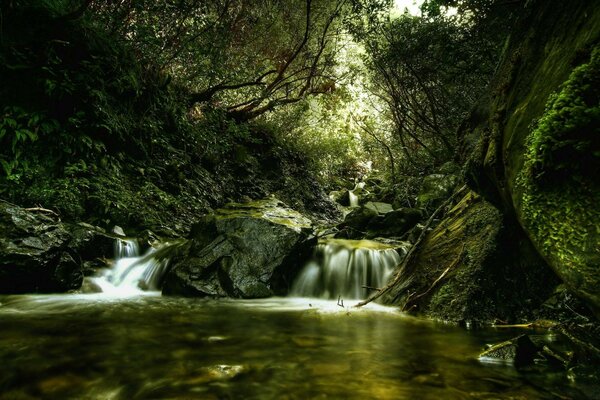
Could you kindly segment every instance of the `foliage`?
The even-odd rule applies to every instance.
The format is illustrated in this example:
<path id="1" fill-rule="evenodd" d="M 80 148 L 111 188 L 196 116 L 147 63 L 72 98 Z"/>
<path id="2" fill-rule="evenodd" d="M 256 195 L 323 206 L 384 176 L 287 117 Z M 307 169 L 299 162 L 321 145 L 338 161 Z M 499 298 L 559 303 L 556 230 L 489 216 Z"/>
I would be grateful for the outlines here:
<path id="1" fill-rule="evenodd" d="M 425 154 L 437 165 L 454 156 L 457 143 L 456 131 L 460 123 L 481 95 L 489 80 L 494 66 L 490 54 L 497 54 L 497 44 L 485 38 L 474 37 L 469 26 L 457 23 L 454 19 L 441 16 L 433 19 L 404 15 L 399 18 L 389 21 L 381 31 L 366 43 L 369 56 L 368 65 L 372 75 L 371 91 L 387 105 L 387 116 L 393 123 L 393 134 L 403 152 L 404 159 L 410 164 L 415 164 L 421 156 L 417 153 Z"/>
<path id="2" fill-rule="evenodd" d="M 226 110 L 230 116 L 239 121 L 251 119 L 284 105 L 298 102 L 309 96 L 331 92 L 335 78 L 333 71 L 343 32 L 344 22 L 357 13 L 376 10 L 380 0 L 334 0 L 251 1 L 231 0 L 187 0 L 178 2 L 132 1 L 119 2 L 92 1 L 92 9 L 108 31 L 116 33 L 138 51 L 142 61 L 156 70 L 167 72 L 190 91 L 189 102 L 214 105 Z"/>

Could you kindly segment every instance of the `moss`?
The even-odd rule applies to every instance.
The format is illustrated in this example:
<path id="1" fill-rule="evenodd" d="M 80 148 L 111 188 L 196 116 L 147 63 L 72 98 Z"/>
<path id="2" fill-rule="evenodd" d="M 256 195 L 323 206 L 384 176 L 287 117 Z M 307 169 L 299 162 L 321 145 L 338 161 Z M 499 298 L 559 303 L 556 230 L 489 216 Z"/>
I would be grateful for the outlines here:
<path id="1" fill-rule="evenodd" d="M 216 218 L 224 219 L 244 217 L 257 218 L 261 218 L 277 224 L 284 225 L 299 231 L 303 228 L 310 228 L 312 224 L 310 220 L 306 218 L 301 214 L 289 208 L 285 204 L 274 198 L 260 200 L 244 203 L 228 203 L 225 207 L 215 211 Z"/>
<path id="2" fill-rule="evenodd" d="M 590 61 L 574 69 L 557 93 L 550 96 L 544 113 L 528 136 L 524 165 L 517 179 L 517 188 L 521 194 L 520 214 L 523 224 L 541 253 L 566 283 L 580 295 L 592 302 L 596 307 L 600 307 L 600 294 L 598 290 L 598 267 L 600 259 L 600 189 L 597 178 L 600 168 L 600 47 L 596 46 L 591 53 Z"/>

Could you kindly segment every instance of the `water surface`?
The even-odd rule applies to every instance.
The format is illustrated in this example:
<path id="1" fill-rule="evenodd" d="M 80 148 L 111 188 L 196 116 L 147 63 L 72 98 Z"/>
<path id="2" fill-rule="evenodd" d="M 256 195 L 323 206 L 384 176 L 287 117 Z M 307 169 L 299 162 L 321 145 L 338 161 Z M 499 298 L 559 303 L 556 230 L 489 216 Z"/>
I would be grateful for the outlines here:
<path id="1" fill-rule="evenodd" d="M 409 317 L 392 309 L 371 304 L 364 309 L 341 308 L 333 301 L 305 299 L 277 299 L 242 301 L 222 301 L 160 297 L 154 294 L 121 299 L 109 298 L 103 295 L 63 295 L 59 296 L 0 296 L 0 399 L 390 399 L 530 399 L 587 398 L 565 376 L 565 372 L 548 373 L 519 372 L 509 365 L 483 365 L 475 358 L 485 344 L 513 337 L 515 332 L 492 330 L 468 331 L 457 327 Z"/>

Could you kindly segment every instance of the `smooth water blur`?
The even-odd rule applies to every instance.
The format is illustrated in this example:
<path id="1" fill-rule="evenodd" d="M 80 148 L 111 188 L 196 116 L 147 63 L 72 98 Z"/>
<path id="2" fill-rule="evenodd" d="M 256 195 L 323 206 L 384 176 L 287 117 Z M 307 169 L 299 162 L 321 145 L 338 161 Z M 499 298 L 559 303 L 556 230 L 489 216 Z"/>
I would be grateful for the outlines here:
<path id="1" fill-rule="evenodd" d="M 554 375 L 520 374 L 511 366 L 491 366 L 480 364 L 475 358 L 485 344 L 514 336 L 515 332 L 489 330 L 473 331 L 405 316 L 395 310 L 372 304 L 363 309 L 343 308 L 330 301 L 292 298 L 245 301 L 168 298 L 152 295 L 123 299 L 99 295 L 27 296 L 0 296 L 0 399 L 390 399 L 552 399 L 557 392 L 566 398 L 579 398 L 580 393 L 567 382 L 563 372 Z"/>
<path id="2" fill-rule="evenodd" d="M 383 288 L 388 281 L 394 269 L 399 265 L 401 258 L 397 251 L 392 247 L 368 240 L 354 240 L 330 239 L 317 244 L 313 258 L 305 266 L 295 281 L 291 291 L 292 295 L 330 299 L 335 299 L 339 297 L 354 299 L 366 299 L 374 289 Z"/>

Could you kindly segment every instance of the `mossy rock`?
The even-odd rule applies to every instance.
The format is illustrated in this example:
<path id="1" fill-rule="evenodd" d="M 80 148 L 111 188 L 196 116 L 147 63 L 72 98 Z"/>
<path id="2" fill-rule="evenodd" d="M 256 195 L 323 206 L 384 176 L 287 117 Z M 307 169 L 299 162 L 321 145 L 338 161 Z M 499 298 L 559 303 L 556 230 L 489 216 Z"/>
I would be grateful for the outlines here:
<path id="1" fill-rule="evenodd" d="M 477 156 L 467 167 L 467 180 L 472 187 L 517 219 L 538 252 L 572 291 L 600 316 L 600 195 L 599 175 L 600 80 L 599 75 L 600 9 L 587 0 L 575 0 L 568 2 L 548 2 L 533 0 L 524 6 L 509 40 L 493 82 L 487 120 L 474 129 L 482 134 Z"/>
<path id="2" fill-rule="evenodd" d="M 600 169 L 600 45 L 593 50 L 590 61 L 574 69 L 569 78 L 562 86 L 559 92 L 550 97 L 544 114 L 528 137 L 524 165 L 518 178 L 515 193 L 518 197 L 517 212 L 526 230 L 542 255 L 570 288 L 600 313 L 600 185 L 597 180 Z"/>
<path id="3" fill-rule="evenodd" d="M 265 200 L 239 204 L 231 204 L 205 217 L 193 227 L 191 240 L 171 262 L 172 267 L 165 277 L 162 294 L 202 297 L 260 298 L 286 294 L 295 275 L 299 272 L 303 261 L 307 259 L 312 248 L 310 220 L 273 198 Z"/>
<path id="4" fill-rule="evenodd" d="M 510 255 L 519 253 L 516 248 L 519 241 L 517 235 L 507 238 L 507 223 L 502 213 L 494 206 L 473 192 L 469 192 L 427 236 L 419 247 L 415 258 L 408 265 L 402 283 L 393 288 L 383 299 L 388 303 L 402 306 L 404 309 L 447 321 L 459 322 L 492 323 L 496 318 L 513 321 L 525 319 L 523 303 L 529 303 L 532 307 L 541 303 L 556 282 L 553 274 L 541 260 L 534 258 L 528 261 L 516 259 Z M 522 267 L 527 262 L 527 268 Z"/>

